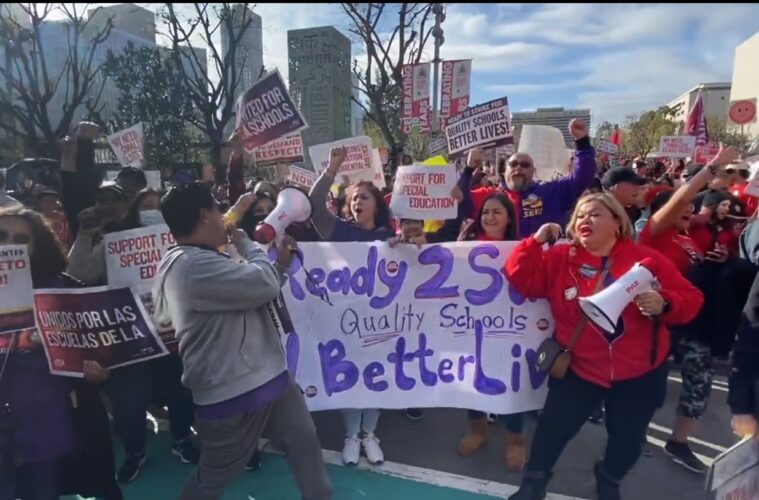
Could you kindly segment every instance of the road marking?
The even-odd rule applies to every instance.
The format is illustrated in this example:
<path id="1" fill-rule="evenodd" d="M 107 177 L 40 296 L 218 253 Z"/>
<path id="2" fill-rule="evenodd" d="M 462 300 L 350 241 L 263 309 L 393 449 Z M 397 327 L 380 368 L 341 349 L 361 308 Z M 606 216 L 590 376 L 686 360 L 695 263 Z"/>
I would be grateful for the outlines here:
<path id="1" fill-rule="evenodd" d="M 441 487 L 460 490 L 500 498 L 507 498 L 518 490 L 517 486 L 440 471 L 388 461 L 378 466 L 371 465 L 366 461 L 365 457 L 361 457 L 359 465 L 350 467 L 368 471 Z M 341 452 L 330 450 L 322 449 L 322 453 L 325 463 L 343 467 Z M 582 498 L 549 493 L 545 500 L 587 500 Z M 269 446 L 269 440 L 262 438 L 259 442 L 259 449 L 266 452 L 280 454 L 280 452 Z"/>
<path id="2" fill-rule="evenodd" d="M 715 380 L 712 384 L 712 389 L 724 392 L 728 392 L 727 384 Z M 668 380 L 676 382 L 682 384 L 682 379 L 678 377 L 672 376 L 668 376 Z"/>
<path id="3" fill-rule="evenodd" d="M 722 446 L 698 439 L 697 438 L 689 437 L 688 440 L 689 441 L 699 445 L 716 451 L 720 453 L 724 452 L 728 449 Z M 660 426 L 652 422 L 649 424 L 649 428 L 668 434 L 672 434 L 672 430 L 666 427 Z"/>
<path id="4" fill-rule="evenodd" d="M 647 435 L 646 438 L 648 442 L 660 448 L 664 449 L 666 444 L 665 442 Z M 693 454 L 708 466 L 711 466 L 714 461 L 714 459 L 695 453 Z"/>

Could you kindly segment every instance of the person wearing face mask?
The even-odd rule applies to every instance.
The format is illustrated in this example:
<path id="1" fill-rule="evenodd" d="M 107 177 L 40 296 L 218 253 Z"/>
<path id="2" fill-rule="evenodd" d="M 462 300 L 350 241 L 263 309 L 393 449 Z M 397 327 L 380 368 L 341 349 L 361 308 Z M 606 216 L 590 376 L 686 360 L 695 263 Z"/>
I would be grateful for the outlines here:
<path id="1" fill-rule="evenodd" d="M 575 202 L 592 183 L 596 173 L 596 156 L 589 137 L 587 126 L 583 121 L 574 119 L 569 124 L 569 130 L 575 140 L 575 153 L 572 173 L 559 179 L 545 182 L 534 182 L 535 168 L 533 160 L 528 154 L 518 152 L 510 157 L 505 174 L 505 184 L 497 188 L 481 188 L 472 190 L 471 195 L 474 205 L 472 215 L 477 214 L 485 199 L 498 188 L 508 196 L 515 208 L 517 215 L 518 233 L 520 237 L 526 237 L 533 233 L 545 223 L 565 221 Z M 473 168 L 477 165 L 468 165 Z"/>
<path id="2" fill-rule="evenodd" d="M 674 333 L 684 339 L 683 345 L 681 374 L 683 382 L 673 432 L 666 444 L 665 451 L 675 462 L 693 472 L 701 474 L 706 473 L 707 467 L 691 450 L 687 442 L 688 437 L 695 431 L 698 421 L 707 409 L 713 375 L 712 360 L 712 348 L 715 334 L 722 332 L 721 326 L 714 330 L 715 322 L 720 320 L 713 315 L 719 311 L 715 296 L 715 275 L 729 256 L 728 250 L 720 245 L 706 245 L 706 253 L 687 232 L 693 218 L 694 209 L 693 200 L 701 190 L 717 178 L 721 167 L 733 161 L 736 155 L 734 149 L 722 147 L 708 166 L 690 172 L 696 172 L 686 183 L 676 190 L 658 194 L 651 204 L 651 216 L 640 236 L 640 244 L 657 250 L 675 265 L 682 275 L 686 277 L 704 293 L 708 306 L 703 308 L 693 320 L 677 329 Z"/>
<path id="3" fill-rule="evenodd" d="M 138 193 L 130 209 L 130 215 L 134 220 L 138 221 L 139 225 L 143 227 L 154 225 L 164 224 L 164 219 L 159 209 L 161 193 L 153 188 L 144 189 Z"/>
<path id="4" fill-rule="evenodd" d="M 517 246 L 507 259 L 504 269 L 510 284 L 521 294 L 531 299 L 547 299 L 555 321 L 554 339 L 560 346 L 571 349 L 571 358 L 566 374 L 549 378 L 547 399 L 538 421 L 520 488 L 509 500 L 543 500 L 553 469 L 567 443 L 576 435 L 595 408 L 603 401 L 606 409 L 608 438 L 603 459 L 594 466 L 597 496 L 601 500 L 621 500 L 620 483 L 638 460 L 651 419 L 664 402 L 668 373 L 669 327 L 691 320 L 703 302 L 702 294 L 680 274 L 674 265 L 652 249 L 636 244 L 632 239 L 632 226 L 622 206 L 609 193 L 589 194 L 578 201 L 566 230 L 570 244 L 544 247 L 561 234 L 558 224 L 547 224 Z M 656 278 L 660 286 L 655 290 L 640 294 L 624 309 L 612 333 L 602 330 L 585 318 L 578 301 L 613 283 L 638 263 L 642 263 Z"/>

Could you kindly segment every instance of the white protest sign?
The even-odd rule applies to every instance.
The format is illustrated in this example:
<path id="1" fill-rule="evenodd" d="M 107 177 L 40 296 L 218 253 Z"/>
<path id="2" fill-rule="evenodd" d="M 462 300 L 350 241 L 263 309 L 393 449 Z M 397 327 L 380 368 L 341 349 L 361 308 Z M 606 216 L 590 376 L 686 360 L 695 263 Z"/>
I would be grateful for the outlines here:
<path id="1" fill-rule="evenodd" d="M 298 258 L 290 268 L 283 293 L 296 331 L 283 338 L 288 365 L 305 394 L 308 407 L 313 411 L 344 408 L 456 407 L 505 414 L 541 409 L 547 392 L 545 375 L 536 369 L 538 345 L 555 329 L 548 302 L 527 300 L 510 287 L 502 271 L 505 260 L 516 242 L 462 242 L 427 246 L 420 250 L 410 244 L 391 248 L 384 242 L 370 243 L 300 243 L 299 250 L 312 279 L 308 281 Z"/>
<path id="2" fill-rule="evenodd" d="M 167 226 L 162 224 L 107 234 L 104 239 L 108 285 L 113 286 L 129 286 L 139 295 L 143 305 L 152 317 L 154 307 L 152 295 L 152 287 L 156 277 L 158 265 L 168 249 L 177 244 Z M 154 320 L 154 325 L 166 345 L 176 341 L 173 329 L 168 325 L 160 325 Z"/>
<path id="3" fill-rule="evenodd" d="M 450 118 L 445 128 L 449 154 L 453 155 L 467 151 L 475 147 L 489 145 L 498 146 L 512 142 L 513 138 L 507 97 L 504 97 L 467 109 L 458 115 Z"/>
<path id="4" fill-rule="evenodd" d="M 456 218 L 458 203 L 452 198 L 451 193 L 457 182 L 455 167 L 451 165 L 435 167 L 415 165 L 399 167 L 396 174 L 390 208 L 394 216 L 399 218 L 421 220 L 443 220 Z"/>
<path id="5" fill-rule="evenodd" d="M 154 189 L 158 191 L 162 190 L 161 172 L 157 170 L 148 170 L 144 171 L 146 178 L 148 188 Z"/>
<path id="6" fill-rule="evenodd" d="M 317 177 L 316 173 L 299 167 L 294 165 L 290 165 L 288 180 L 294 184 L 310 189 L 315 184 Z"/>
<path id="7" fill-rule="evenodd" d="M 611 155 L 615 155 L 618 154 L 619 149 L 617 145 L 608 141 L 603 140 L 598 143 L 598 145 L 596 148 L 597 151 Z"/>
<path id="8" fill-rule="evenodd" d="M 143 123 L 141 122 L 133 126 L 108 136 L 107 139 L 118 161 L 123 167 L 132 166 L 139 168 L 143 168 L 144 164 L 144 134 Z"/>
<path id="9" fill-rule="evenodd" d="M 428 151 L 430 155 L 434 155 L 435 153 L 444 152 L 447 148 L 447 139 L 444 137 L 436 137 L 430 139 L 428 145 Z"/>
<path id="10" fill-rule="evenodd" d="M 759 156 L 754 159 L 750 158 L 746 160 L 750 164 L 749 183 L 746 187 L 744 192 L 750 196 L 759 197 Z"/>
<path id="11" fill-rule="evenodd" d="M 372 152 L 372 162 L 374 166 L 374 175 L 373 182 L 375 186 L 379 189 L 384 189 L 386 186 L 386 181 L 379 150 L 375 147 Z"/>
<path id="12" fill-rule="evenodd" d="M 694 153 L 696 145 L 696 136 L 665 136 L 661 138 L 658 154 L 659 157 L 672 158 L 684 158 L 691 157 Z"/>
<path id="13" fill-rule="evenodd" d="M 558 128 L 544 125 L 531 125 L 525 124 L 522 128 L 519 145 L 519 152 L 528 154 L 532 158 L 535 169 L 535 177 L 540 180 L 547 181 L 553 179 L 558 175 L 566 175 L 567 171 L 568 155 L 563 135 Z"/>
<path id="14" fill-rule="evenodd" d="M 257 148 L 254 152 L 255 164 L 260 167 L 274 165 L 281 163 L 303 162 L 303 145 L 300 131 L 293 134 L 287 135 L 269 142 Z"/>
<path id="15" fill-rule="evenodd" d="M 0 334 L 9 333 L 35 327 L 34 310 L 34 293 L 27 245 L 8 245 L 0 247 Z"/>
<path id="16" fill-rule="evenodd" d="M 375 161 L 379 163 L 379 156 L 374 154 L 371 137 L 365 136 L 359 136 L 310 147 L 309 151 L 314 168 L 317 173 L 323 172 L 329 163 L 331 149 L 339 147 L 346 147 L 347 155 L 338 173 L 338 177 L 347 176 L 351 182 L 362 181 L 374 181 L 376 166 Z"/>
<path id="17" fill-rule="evenodd" d="M 752 437 L 744 439 L 716 457 L 708 472 L 707 481 L 708 490 L 716 492 L 714 499 L 719 500 L 754 499 L 759 497 L 759 443 Z"/>

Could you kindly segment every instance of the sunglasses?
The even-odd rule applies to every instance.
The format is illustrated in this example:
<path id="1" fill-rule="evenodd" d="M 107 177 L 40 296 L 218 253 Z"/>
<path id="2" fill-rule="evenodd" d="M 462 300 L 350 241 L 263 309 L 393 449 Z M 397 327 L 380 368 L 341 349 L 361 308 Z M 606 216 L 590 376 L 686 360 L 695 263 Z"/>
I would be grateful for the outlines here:
<path id="1" fill-rule="evenodd" d="M 511 161 L 510 160 L 509 165 L 511 168 L 515 168 L 519 167 L 525 169 L 531 168 L 533 166 L 532 162 L 524 161 Z"/>
<path id="2" fill-rule="evenodd" d="M 0 230 L 0 244 L 12 244 L 23 245 L 31 243 L 32 238 L 29 234 L 20 233 L 12 234 L 4 230 Z"/>

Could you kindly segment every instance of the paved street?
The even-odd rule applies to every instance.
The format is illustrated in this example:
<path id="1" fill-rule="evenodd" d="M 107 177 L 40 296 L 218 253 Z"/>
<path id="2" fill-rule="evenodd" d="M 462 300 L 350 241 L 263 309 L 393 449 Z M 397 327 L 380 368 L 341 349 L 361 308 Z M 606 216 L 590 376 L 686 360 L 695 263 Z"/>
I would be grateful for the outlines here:
<path id="1" fill-rule="evenodd" d="M 454 452 L 457 441 L 465 430 L 467 424 L 465 411 L 454 409 L 425 410 L 425 419 L 413 423 L 398 411 L 385 411 L 381 417 L 377 434 L 381 440 L 386 460 L 393 462 L 500 483 L 518 484 L 520 475 L 507 473 L 503 465 L 503 428 L 499 425 L 491 425 L 491 440 L 484 450 L 469 459 L 459 458 Z M 678 373 L 673 371 L 670 376 L 666 406 L 656 414 L 649 433 L 650 447 L 653 457 L 643 457 L 624 483 L 623 496 L 628 499 L 664 500 L 705 498 L 703 477 L 696 475 L 671 462 L 661 449 L 671 429 L 680 386 Z M 553 493 L 582 498 L 595 498 L 592 468 L 594 460 L 601 456 L 606 437 L 604 427 L 588 423 L 566 449 L 557 467 L 549 489 Z M 712 402 L 692 445 L 694 452 L 709 458 L 715 458 L 721 449 L 731 446 L 736 440 L 729 427 L 729 414 L 726 404 L 726 378 L 722 375 L 716 378 L 712 395 Z M 324 449 L 340 451 L 342 446 L 342 419 L 337 411 L 314 413 Z M 531 434 L 536 423 L 531 417 L 528 421 L 528 429 Z M 502 488 L 504 497 L 508 493 L 507 488 Z"/>

